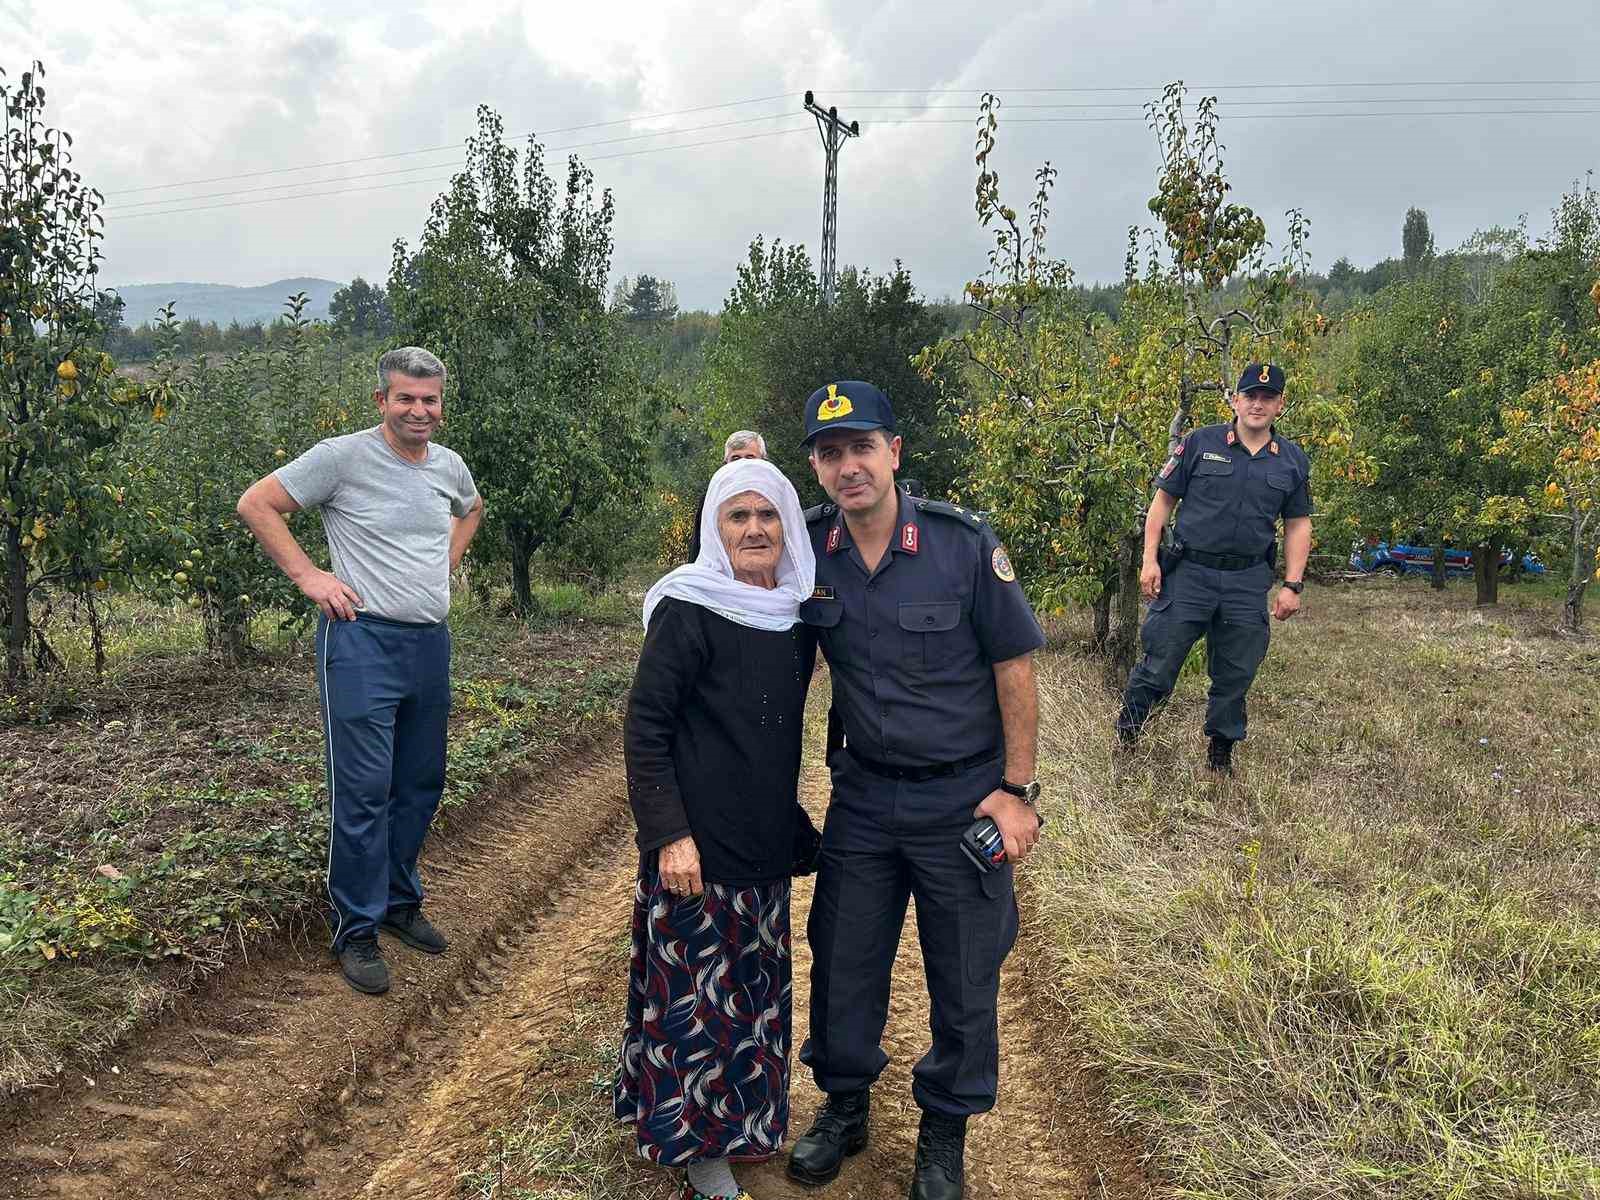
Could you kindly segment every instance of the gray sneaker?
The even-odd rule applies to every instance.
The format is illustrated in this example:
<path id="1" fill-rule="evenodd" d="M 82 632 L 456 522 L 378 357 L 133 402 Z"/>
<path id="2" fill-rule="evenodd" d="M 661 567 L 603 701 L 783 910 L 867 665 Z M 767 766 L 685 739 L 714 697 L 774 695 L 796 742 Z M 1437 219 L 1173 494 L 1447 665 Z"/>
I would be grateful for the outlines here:
<path id="1" fill-rule="evenodd" d="M 380 928 L 396 937 L 410 947 L 431 954 L 438 954 L 444 952 L 449 942 L 422 914 L 419 907 L 403 909 L 390 910 L 380 924 Z"/>
<path id="2" fill-rule="evenodd" d="M 353 988 L 364 993 L 376 995 L 388 992 L 390 985 L 390 977 L 388 969 L 379 951 L 376 937 L 348 940 L 337 954 L 339 965 L 346 980 Z"/>

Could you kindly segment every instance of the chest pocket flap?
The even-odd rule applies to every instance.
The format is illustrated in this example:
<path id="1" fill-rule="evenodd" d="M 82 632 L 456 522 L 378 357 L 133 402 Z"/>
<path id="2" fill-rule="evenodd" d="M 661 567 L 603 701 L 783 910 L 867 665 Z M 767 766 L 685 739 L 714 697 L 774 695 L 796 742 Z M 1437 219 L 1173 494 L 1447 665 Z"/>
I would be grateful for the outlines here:
<path id="1" fill-rule="evenodd" d="M 946 632 L 955 628 L 960 621 L 961 605 L 959 601 L 939 602 L 900 603 L 898 607 L 898 617 L 900 628 L 907 633 L 929 633 Z"/>
<path id="2" fill-rule="evenodd" d="M 1222 462 L 1204 459 L 1194 465 L 1193 476 L 1227 476 L 1234 473 L 1234 467 L 1232 462 Z"/>
<path id="3" fill-rule="evenodd" d="M 808 625 L 821 628 L 832 628 L 840 622 L 843 606 L 842 601 L 834 600 L 808 599 L 800 604 L 799 613 L 801 620 Z"/>
<path id="4" fill-rule="evenodd" d="M 1286 492 L 1291 491 L 1294 486 L 1294 479 L 1291 474 L 1283 473 L 1270 473 L 1267 477 L 1268 484 L 1274 488 Z"/>

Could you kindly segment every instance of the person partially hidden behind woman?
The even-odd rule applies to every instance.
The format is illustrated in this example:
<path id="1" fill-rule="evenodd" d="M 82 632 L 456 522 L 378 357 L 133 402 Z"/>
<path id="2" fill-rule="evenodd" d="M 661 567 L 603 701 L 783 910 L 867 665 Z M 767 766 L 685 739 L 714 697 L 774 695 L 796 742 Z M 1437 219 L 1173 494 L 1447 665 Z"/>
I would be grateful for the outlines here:
<path id="1" fill-rule="evenodd" d="M 634 1126 L 639 1154 L 658 1165 L 687 1168 L 683 1200 L 744 1197 L 729 1164 L 766 1159 L 779 1151 L 787 1132 L 791 1029 L 790 877 L 813 871 L 820 838 L 797 798 L 803 712 L 815 660 L 815 635 L 798 617 L 798 604 L 812 595 L 816 562 L 795 489 L 776 467 L 760 459 L 723 465 L 708 484 L 698 560 L 669 572 L 650 589 L 644 601 L 645 641 L 626 710 L 625 743 L 628 784 L 641 858 L 633 912 L 629 1000 L 613 1103 L 617 1118 Z"/>

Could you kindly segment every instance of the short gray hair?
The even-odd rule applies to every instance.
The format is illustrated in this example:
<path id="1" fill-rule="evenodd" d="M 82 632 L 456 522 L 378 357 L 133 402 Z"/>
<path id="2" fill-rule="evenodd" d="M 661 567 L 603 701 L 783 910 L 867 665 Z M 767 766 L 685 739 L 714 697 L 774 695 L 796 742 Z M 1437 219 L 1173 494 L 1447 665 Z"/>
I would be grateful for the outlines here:
<path id="1" fill-rule="evenodd" d="M 378 391 L 387 396 L 392 373 L 398 373 L 414 378 L 439 378 L 442 382 L 446 376 L 446 367 L 436 355 L 424 348 L 413 346 L 395 348 L 383 354 L 377 363 Z"/>
<path id="2" fill-rule="evenodd" d="M 724 450 L 725 459 L 731 453 L 747 446 L 752 442 L 756 443 L 760 457 L 764 460 L 767 456 L 766 444 L 762 435 L 757 432 L 748 430 L 741 430 L 733 433 L 726 439 Z"/>

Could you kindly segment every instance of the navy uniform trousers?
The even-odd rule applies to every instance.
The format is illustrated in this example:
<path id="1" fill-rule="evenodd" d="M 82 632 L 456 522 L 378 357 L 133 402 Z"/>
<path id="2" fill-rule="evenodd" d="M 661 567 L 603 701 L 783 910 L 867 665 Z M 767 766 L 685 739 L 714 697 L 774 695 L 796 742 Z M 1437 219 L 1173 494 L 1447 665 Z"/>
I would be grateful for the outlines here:
<path id="1" fill-rule="evenodd" d="M 1161 593 L 1151 604 L 1141 632 L 1144 655 L 1130 674 L 1118 727 L 1137 733 L 1154 707 L 1167 698 L 1195 641 L 1205 636 L 1210 681 L 1205 734 L 1238 742 L 1245 738 L 1247 725 L 1246 694 L 1268 649 L 1270 634 L 1265 599 L 1273 578 L 1272 568 L 1264 562 L 1240 571 L 1223 571 L 1185 559 L 1174 570 L 1164 573 Z"/>
<path id="2" fill-rule="evenodd" d="M 373 937 L 387 911 L 421 905 L 423 894 L 416 863 L 423 841 L 442 794 L 445 778 L 447 723 L 451 699 L 449 682 L 450 638 L 446 624 L 406 624 L 360 614 L 355 621 L 319 621 L 315 645 L 324 730 L 331 817 L 327 888 L 337 921 L 332 941 L 336 953 L 349 939 Z"/>
<path id="3" fill-rule="evenodd" d="M 826 818 L 807 936 L 813 957 L 809 1036 L 799 1055 L 824 1093 L 851 1092 L 870 1086 L 890 1060 L 880 1044 L 888 1013 L 891 975 L 909 898 L 915 896 L 918 930 L 931 1004 L 932 1046 L 913 1069 L 913 1096 L 923 1110 L 955 1117 L 988 1111 L 995 1102 L 998 1083 L 997 1002 L 1001 964 L 1015 942 L 1018 924 L 1011 865 L 984 876 L 960 850 L 960 837 L 974 819 L 973 810 L 1000 782 L 1003 764 L 999 757 L 957 775 L 920 782 L 899 781 L 867 772 L 842 750 L 833 757 L 833 794 Z"/>

